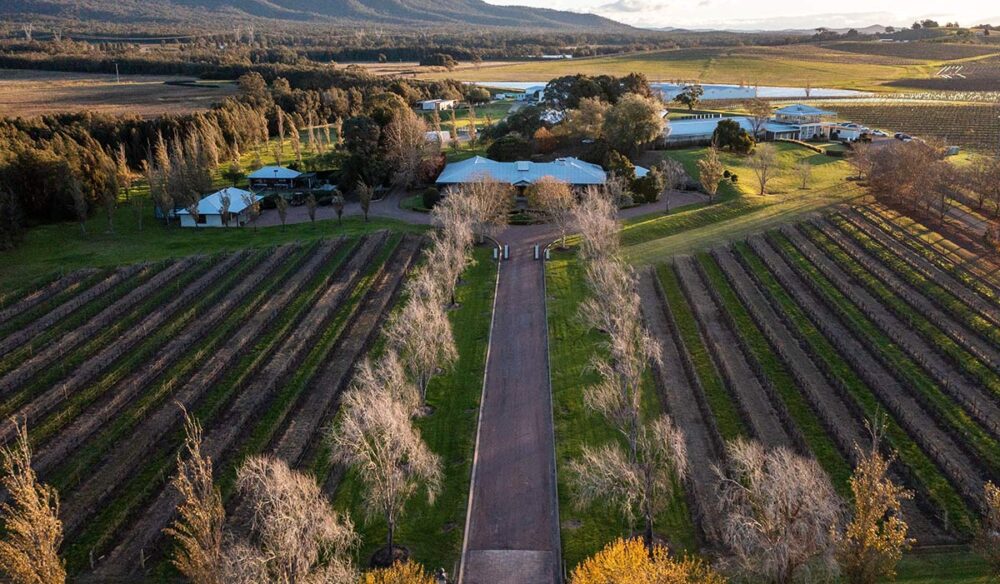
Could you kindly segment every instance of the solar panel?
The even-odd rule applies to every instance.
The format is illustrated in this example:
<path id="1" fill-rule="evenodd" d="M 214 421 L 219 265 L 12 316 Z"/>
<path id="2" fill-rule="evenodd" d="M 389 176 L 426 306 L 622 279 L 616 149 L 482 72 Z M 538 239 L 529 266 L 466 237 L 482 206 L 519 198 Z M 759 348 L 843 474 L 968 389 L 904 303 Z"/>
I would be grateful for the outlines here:
<path id="1" fill-rule="evenodd" d="M 520 172 L 525 172 L 529 171 L 531 162 L 525 161 L 518 161 L 517 164 L 517 170 Z"/>

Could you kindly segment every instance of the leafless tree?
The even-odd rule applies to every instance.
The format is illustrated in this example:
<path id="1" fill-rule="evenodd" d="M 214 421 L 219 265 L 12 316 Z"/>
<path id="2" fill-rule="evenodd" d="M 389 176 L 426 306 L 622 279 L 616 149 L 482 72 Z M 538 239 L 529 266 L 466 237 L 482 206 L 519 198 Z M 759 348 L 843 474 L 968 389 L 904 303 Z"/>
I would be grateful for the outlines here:
<path id="1" fill-rule="evenodd" d="M 335 193 L 331 198 L 331 204 L 337 216 L 338 220 L 338 224 L 342 224 L 342 216 L 344 211 L 345 205 L 345 200 L 343 196 L 339 192 L 335 192 Z"/>
<path id="2" fill-rule="evenodd" d="M 913 494 L 892 481 L 887 475 L 891 461 L 882 456 L 880 449 L 882 426 L 869 425 L 872 437 L 869 449 L 865 450 L 856 445 L 858 461 L 850 480 L 851 489 L 854 495 L 853 514 L 838 545 L 837 557 L 843 573 L 851 584 L 872 584 L 895 579 L 895 567 L 902 557 L 903 553 L 914 542 L 907 538 L 908 527 L 902 516 L 901 501 L 913 498 Z"/>
<path id="3" fill-rule="evenodd" d="M 496 237 L 507 228 L 509 216 L 514 200 L 514 191 L 510 185 L 490 178 L 483 179 L 465 184 L 449 193 L 449 197 L 459 197 L 464 198 L 469 206 L 472 222 L 472 230 L 481 240 L 485 237 Z"/>
<path id="4" fill-rule="evenodd" d="M 565 247 L 565 238 L 573 223 L 573 212 L 575 205 L 575 197 L 568 183 L 549 177 L 543 177 L 528 187 L 526 194 L 529 207 L 534 210 L 556 227 L 560 235 L 561 246 Z"/>
<path id="5" fill-rule="evenodd" d="M 978 528 L 974 542 L 974 547 L 987 563 L 994 577 L 1000 577 L 1000 489 L 991 481 L 984 485 L 985 514 Z"/>
<path id="6" fill-rule="evenodd" d="M 767 192 L 767 186 L 774 178 L 778 168 L 778 162 L 777 151 L 773 145 L 764 143 L 757 146 L 749 157 L 748 164 L 757 179 L 759 187 L 759 195 L 765 195 Z"/>
<path id="7" fill-rule="evenodd" d="M 732 560 L 738 569 L 759 580 L 786 584 L 803 574 L 814 574 L 832 570 L 837 528 L 841 519 L 840 502 L 828 478 L 815 460 L 804 458 L 783 447 L 766 451 L 760 443 L 739 438 L 728 443 L 726 448 L 727 462 L 725 468 L 715 468 L 720 480 L 719 490 L 723 537 L 733 556 Z"/>
<path id="8" fill-rule="evenodd" d="M 806 160 L 802 160 L 796 164 L 795 169 L 796 174 L 800 181 L 800 188 L 804 190 L 807 189 L 812 178 L 813 170 L 813 165 Z"/>
<path id="9" fill-rule="evenodd" d="M 288 206 L 289 206 L 287 200 L 280 194 L 276 194 L 274 198 L 275 205 L 282 225 L 282 229 L 284 229 L 286 221 Z"/>
<path id="10" fill-rule="evenodd" d="M 231 219 L 230 215 L 231 199 L 230 195 L 224 191 L 219 194 L 221 220 L 222 220 L 224 226 L 228 227 Z"/>
<path id="11" fill-rule="evenodd" d="M 688 462 L 683 433 L 673 425 L 668 416 L 663 416 L 650 424 L 640 427 L 637 452 L 634 459 L 617 445 L 611 444 L 596 448 L 585 446 L 581 457 L 571 462 L 570 469 L 578 504 L 586 506 L 598 501 L 615 506 L 630 523 L 641 517 L 644 522 L 644 538 L 648 551 L 653 551 L 654 518 L 668 506 L 673 493 L 675 481 L 685 477 Z"/>
<path id="12" fill-rule="evenodd" d="M 363 494 L 365 512 L 369 519 L 381 517 L 387 524 L 387 549 L 391 558 L 394 547 L 395 528 L 408 500 L 420 490 L 425 492 L 429 502 L 433 503 L 440 489 L 442 475 L 440 459 L 427 448 L 404 406 L 385 391 L 351 391 L 344 397 L 343 414 L 338 425 L 330 430 L 329 437 L 334 461 L 352 467 L 366 487 Z"/>
<path id="13" fill-rule="evenodd" d="M 305 200 L 305 204 L 307 208 L 308 215 L 311 222 L 315 222 L 318 203 L 316 198 L 314 194 L 310 193 Z"/>
<path id="14" fill-rule="evenodd" d="M 670 213 L 670 198 L 674 191 L 681 187 L 687 180 L 687 173 L 682 164 L 677 160 L 670 158 L 665 158 L 661 163 L 661 170 L 664 180 L 664 193 L 663 197 L 666 205 L 666 212 Z"/>
<path id="15" fill-rule="evenodd" d="M 228 551 L 227 582 L 250 583 L 266 582 L 347 584 L 356 582 L 357 573 L 352 561 L 352 551 L 358 542 L 351 520 L 336 513 L 312 477 L 289 469 L 283 460 L 253 455 L 245 461 L 238 471 L 236 485 L 239 492 L 252 506 L 249 537 L 246 542 L 233 542 Z"/>
<path id="16" fill-rule="evenodd" d="M 385 333 L 389 346 L 398 351 L 408 371 L 416 382 L 419 389 L 421 402 L 425 400 L 429 382 L 438 371 L 449 368 L 457 362 L 458 354 L 450 322 L 444 309 L 440 303 L 412 297 L 401 309 L 390 317 L 385 329 Z"/>
<path id="17" fill-rule="evenodd" d="M 0 516 L 4 529 L 0 542 L 0 572 L 6 575 L 14 584 L 62 584 L 66 579 L 65 568 L 58 555 L 63 535 L 62 524 L 59 518 L 59 505 L 58 494 L 55 489 L 40 482 L 31 466 L 31 453 L 27 428 L 14 420 L 18 437 L 14 442 L 0 448 L 0 469 L 3 473 L 0 484 L 7 493 L 7 500 L 0 505 Z"/>
<path id="18" fill-rule="evenodd" d="M 865 142 L 854 142 L 846 159 L 854 169 L 858 180 L 867 180 L 872 170 L 873 160 L 875 152 L 870 144 Z"/>
<path id="19" fill-rule="evenodd" d="M 86 197 L 79 179 L 71 176 L 69 189 L 73 204 L 73 208 L 82 234 L 86 234 L 86 223 L 88 218 L 89 206 Z"/>
<path id="20" fill-rule="evenodd" d="M 182 501 L 177 509 L 177 519 L 163 532 L 173 538 L 176 545 L 171 561 L 178 571 L 194 584 L 221 584 L 225 582 L 223 571 L 224 567 L 223 532 L 225 513 L 220 493 L 213 483 L 213 467 L 211 458 L 201 452 L 203 433 L 200 423 L 185 411 L 185 442 L 177 458 L 177 473 L 172 480 L 172 485 L 181 493 Z"/>
<path id="21" fill-rule="evenodd" d="M 428 155 L 430 151 L 427 139 L 427 123 L 410 109 L 399 111 L 384 128 L 382 134 L 386 149 L 385 155 L 393 170 L 394 181 L 400 185 L 407 186 L 412 184 L 416 178 L 421 164 Z"/>
<path id="22" fill-rule="evenodd" d="M 352 381 L 352 387 L 354 391 L 368 392 L 381 391 L 386 393 L 396 401 L 412 412 L 420 405 L 421 397 L 418 388 L 408 379 L 405 368 L 400 358 L 395 351 L 387 351 L 375 361 L 368 358 L 363 359 L 358 365 Z"/>
<path id="23" fill-rule="evenodd" d="M 589 188 L 584 191 L 581 199 L 574 209 L 573 214 L 573 223 L 575 230 L 583 236 L 580 248 L 580 255 L 583 260 L 588 261 L 597 258 L 607 258 L 617 256 L 620 250 L 619 231 L 614 203 L 605 191 L 595 188 Z"/>
<path id="24" fill-rule="evenodd" d="M 760 136 L 765 126 L 771 117 L 772 111 L 772 105 L 765 99 L 755 98 L 745 102 L 744 106 L 748 113 L 752 128 L 752 135 L 756 141 Z"/>
<path id="25" fill-rule="evenodd" d="M 725 170 L 718 155 L 718 151 L 713 145 L 697 163 L 699 170 L 699 180 L 702 187 L 709 196 L 709 203 L 713 202 L 724 174 Z"/>
<path id="26" fill-rule="evenodd" d="M 456 290 L 460 277 L 474 261 L 470 253 L 470 246 L 459 237 L 453 237 L 447 231 L 431 236 L 432 245 L 426 250 L 427 267 L 429 275 L 437 284 L 440 291 L 440 295 L 437 300 L 440 305 L 446 300 L 450 300 L 450 304 L 453 308 L 457 304 Z"/>
<path id="27" fill-rule="evenodd" d="M 371 203 L 374 195 L 374 191 L 373 187 L 369 185 L 362 180 L 359 180 L 356 185 L 355 189 L 359 200 L 360 207 L 364 217 L 364 221 L 367 222 Z"/>

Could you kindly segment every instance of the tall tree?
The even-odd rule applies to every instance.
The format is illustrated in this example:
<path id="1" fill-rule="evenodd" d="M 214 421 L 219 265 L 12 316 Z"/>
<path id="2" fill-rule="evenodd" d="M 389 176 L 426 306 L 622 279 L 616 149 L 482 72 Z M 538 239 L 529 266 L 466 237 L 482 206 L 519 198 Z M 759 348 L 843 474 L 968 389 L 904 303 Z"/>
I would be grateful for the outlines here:
<path id="1" fill-rule="evenodd" d="M 609 145 L 616 150 L 630 156 L 637 154 L 640 150 L 661 136 L 664 129 L 664 121 L 661 115 L 662 105 L 652 98 L 634 94 L 626 94 L 615 105 L 608 109 L 604 116 L 603 133 Z"/>
<path id="2" fill-rule="evenodd" d="M 385 521 L 387 528 L 386 554 L 390 564 L 395 555 L 395 530 L 410 498 L 421 490 L 432 504 L 440 490 L 442 474 L 440 460 L 426 446 L 404 406 L 385 391 L 349 391 L 344 400 L 340 422 L 328 433 L 334 460 L 353 468 L 366 488 L 363 493 L 364 510 L 369 520 L 378 517 Z"/>
<path id="3" fill-rule="evenodd" d="M 760 144 L 750 156 L 748 163 L 758 181 L 760 196 L 767 194 L 767 187 L 770 183 L 774 179 L 778 169 L 778 154 L 776 148 L 771 144 Z"/>
<path id="4" fill-rule="evenodd" d="M 213 481 L 213 466 L 211 458 L 202 453 L 203 432 L 200 423 L 185 411 L 185 442 L 177 457 L 177 473 L 172 480 L 172 484 L 182 496 L 182 501 L 177 509 L 177 517 L 164 533 L 173 538 L 176 543 L 171 561 L 179 572 L 194 584 L 224 584 L 223 528 L 226 517 L 221 496 Z"/>
<path id="5" fill-rule="evenodd" d="M 702 187 L 709 196 L 709 202 L 712 203 L 718 191 L 719 185 L 723 177 L 725 170 L 719 157 L 718 150 L 714 147 L 710 147 L 702 158 L 698 160 L 697 165 L 699 169 L 699 180 Z"/>
<path id="6" fill-rule="evenodd" d="M 7 493 L 7 500 L 0 505 L 0 520 L 5 528 L 0 543 L 0 572 L 6 575 L 14 584 L 63 584 L 66 580 L 66 572 L 58 553 L 63 537 L 62 524 L 59 518 L 59 505 L 58 494 L 55 489 L 40 482 L 31 466 L 31 450 L 26 426 L 16 424 L 17 437 L 14 442 L 0 448 L 0 469 L 3 473 L 0 483 Z"/>
<path id="7" fill-rule="evenodd" d="M 744 107 L 748 113 L 748 117 L 751 123 L 754 140 L 759 140 L 767 123 L 770 119 L 772 114 L 772 105 L 765 99 L 755 98 L 745 102 Z"/>
<path id="8" fill-rule="evenodd" d="M 458 352 L 450 322 L 442 304 L 427 299 L 411 298 L 402 308 L 391 317 L 387 324 L 385 332 L 389 345 L 400 354 L 406 367 L 419 388 L 421 401 L 425 401 L 429 382 L 437 371 L 449 369 L 458 361 Z"/>
<path id="9" fill-rule="evenodd" d="M 575 204 L 575 197 L 568 183 L 549 177 L 543 177 L 527 188 L 525 192 L 529 208 L 534 209 L 555 226 L 560 234 L 561 245 L 565 246 L 565 240 L 567 233 L 573 222 L 573 211 Z"/>

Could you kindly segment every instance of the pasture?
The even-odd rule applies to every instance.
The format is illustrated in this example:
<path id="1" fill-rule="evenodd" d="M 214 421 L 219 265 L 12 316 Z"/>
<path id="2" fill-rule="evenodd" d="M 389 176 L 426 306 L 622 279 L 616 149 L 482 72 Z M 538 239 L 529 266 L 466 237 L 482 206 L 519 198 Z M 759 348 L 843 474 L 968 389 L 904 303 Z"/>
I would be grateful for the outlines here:
<path id="1" fill-rule="evenodd" d="M 203 82 L 188 78 L 138 75 L 122 75 L 119 84 L 114 75 L 24 70 L 1 70 L 0 76 L 0 111 L 11 117 L 26 117 L 50 114 L 86 111 L 94 113 L 121 114 L 132 114 L 142 117 L 153 117 L 208 109 L 211 105 L 236 92 L 236 84 L 225 81 Z"/>

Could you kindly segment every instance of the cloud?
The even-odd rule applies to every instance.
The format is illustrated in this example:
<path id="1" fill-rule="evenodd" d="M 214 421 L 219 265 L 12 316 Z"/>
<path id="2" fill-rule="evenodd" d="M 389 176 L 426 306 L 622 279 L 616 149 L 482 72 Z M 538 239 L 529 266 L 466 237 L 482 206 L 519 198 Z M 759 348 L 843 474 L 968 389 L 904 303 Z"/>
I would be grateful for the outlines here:
<path id="1" fill-rule="evenodd" d="M 655 12 L 663 10 L 670 6 L 666 3 L 653 0 L 615 0 L 615 1 L 598 6 L 595 10 L 602 13 L 626 13 Z"/>

